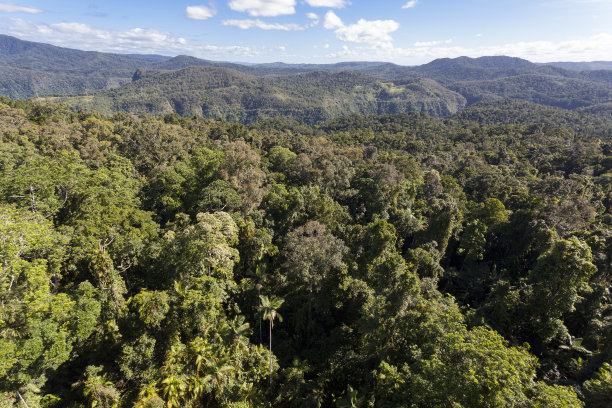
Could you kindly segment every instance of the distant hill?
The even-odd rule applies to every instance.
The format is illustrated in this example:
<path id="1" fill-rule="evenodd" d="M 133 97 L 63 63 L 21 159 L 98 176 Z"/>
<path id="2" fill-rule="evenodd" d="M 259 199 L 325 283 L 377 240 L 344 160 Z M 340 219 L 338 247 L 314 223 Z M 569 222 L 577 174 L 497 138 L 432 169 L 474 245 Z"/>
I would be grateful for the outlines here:
<path id="1" fill-rule="evenodd" d="M 600 117 L 606 117 L 612 121 L 612 102 L 607 102 L 609 103 L 604 103 L 583 108 L 578 111 L 585 113 L 596 115 Z"/>
<path id="2" fill-rule="evenodd" d="M 609 138 L 612 127 L 612 103 L 594 106 L 573 111 L 519 100 L 506 99 L 493 101 L 480 102 L 472 105 L 452 116 L 452 118 L 467 121 L 490 125 L 505 124 L 517 125 L 528 124 L 544 124 L 559 127 L 565 127 L 574 129 L 579 133 L 590 133 L 603 138 Z"/>
<path id="3" fill-rule="evenodd" d="M 20 40 L 16 38 L 0 34 L 0 94 L 14 98 L 26 98 L 34 96 L 51 95 L 67 95 L 81 93 L 91 90 L 106 89 L 130 82 L 134 71 L 140 67 L 152 65 L 161 61 L 159 57 L 137 57 L 133 56 L 76 50 L 39 43 Z"/>
<path id="4" fill-rule="evenodd" d="M 264 77 L 249 75 L 225 68 L 211 67 L 191 67 L 180 70 L 172 71 L 138 71 L 133 82 L 118 88 L 98 93 L 91 97 L 81 97 L 62 99 L 74 105 L 86 107 L 100 107 L 137 113 L 153 113 L 160 114 L 174 112 L 187 116 L 194 114 L 244 122 L 252 122 L 260 119 L 281 116 L 295 119 L 306 123 L 316 123 L 345 114 L 385 114 L 420 111 L 439 116 L 445 116 L 455 113 L 466 105 L 466 99 L 431 80 L 414 78 L 393 82 L 387 82 L 359 73 L 318 71 L 301 74 Z"/>
<path id="5" fill-rule="evenodd" d="M 175 112 L 184 115 L 198 114 L 248 122 L 262 118 L 284 116 L 313 123 L 352 113 L 371 114 L 417 111 L 439 116 L 450 115 L 474 103 L 507 99 L 515 99 L 568 109 L 588 108 L 612 102 L 612 69 L 602 69 L 612 65 L 606 62 L 536 64 L 523 59 L 503 56 L 444 58 L 419 66 L 402 66 L 385 62 L 343 62 L 335 64 L 287 64 L 280 62 L 265 64 L 243 64 L 205 60 L 189 56 L 125 55 L 76 50 L 20 40 L 16 38 L 0 35 L 0 95 L 18 98 L 53 96 L 77 105 L 90 107 L 109 112 L 119 110 L 156 113 Z"/>
<path id="6" fill-rule="evenodd" d="M 554 62 L 546 64 L 553 66 L 569 70 L 581 71 L 598 70 L 612 70 L 612 61 L 594 61 L 592 62 Z"/>
<path id="7" fill-rule="evenodd" d="M 446 87 L 464 96 L 469 105 L 482 101 L 505 99 L 519 99 L 545 105 L 573 109 L 612 101 L 612 70 L 577 72 L 550 65 L 540 65 L 518 58 L 499 56 L 474 58 L 462 57 L 451 59 L 446 58 L 435 60 L 430 63 L 412 68 L 422 76 L 438 81 Z"/>
<path id="8" fill-rule="evenodd" d="M 16 38 L 0 34 L 0 65 L 16 67 L 40 71 L 64 73 L 68 72 L 81 73 L 133 71 L 151 61 L 151 56 L 142 56 L 138 57 L 118 54 L 113 54 L 90 51 L 84 51 L 54 46 L 52 45 L 20 40 Z"/>
<path id="9" fill-rule="evenodd" d="M 378 62 L 353 62 L 334 64 L 285 64 L 281 63 L 248 65 L 226 62 L 211 61 L 183 55 L 171 57 L 157 55 L 117 54 L 77 50 L 40 43 L 21 40 L 7 35 L 0 35 L 0 94 L 13 98 L 23 98 L 43 96 L 72 95 L 103 89 L 107 89 L 131 82 L 134 72 L 140 68 L 163 70 L 176 70 L 193 66 L 230 68 L 250 75 L 261 76 L 297 74 L 323 70 L 333 72 L 351 71 L 364 73 L 386 78 L 407 76 L 408 69 L 393 64 Z"/>
<path id="10" fill-rule="evenodd" d="M 470 105 L 483 100 L 508 99 L 520 99 L 540 104 L 554 106 L 569 109 L 573 109 L 612 101 L 612 83 L 604 83 L 575 78 L 538 74 L 525 74 L 489 80 L 457 81 L 446 86 L 459 93 L 465 97 Z"/>

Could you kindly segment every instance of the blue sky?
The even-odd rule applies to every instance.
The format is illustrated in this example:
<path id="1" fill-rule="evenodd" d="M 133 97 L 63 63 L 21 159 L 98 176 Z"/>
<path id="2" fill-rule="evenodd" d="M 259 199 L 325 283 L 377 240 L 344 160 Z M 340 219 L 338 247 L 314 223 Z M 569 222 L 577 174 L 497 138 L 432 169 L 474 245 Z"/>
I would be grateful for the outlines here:
<path id="1" fill-rule="evenodd" d="M 442 57 L 497 55 L 511 55 L 537 62 L 603 60 L 612 60 L 612 0 L 388 0 L 384 1 L 336 0 L 210 0 L 175 1 L 91 0 L 16 0 L 12 2 L 0 2 L 0 33 L 11 35 L 24 39 L 80 49 L 127 53 L 153 53 L 167 55 L 187 54 L 206 59 L 251 62 L 325 63 L 354 60 L 388 61 L 406 65 L 420 64 Z"/>

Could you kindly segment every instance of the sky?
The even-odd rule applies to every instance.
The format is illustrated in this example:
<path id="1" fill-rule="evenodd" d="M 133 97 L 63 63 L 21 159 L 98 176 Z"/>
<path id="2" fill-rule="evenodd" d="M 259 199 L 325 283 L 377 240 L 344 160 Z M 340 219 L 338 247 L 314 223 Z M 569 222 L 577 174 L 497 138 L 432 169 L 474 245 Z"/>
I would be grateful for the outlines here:
<path id="1" fill-rule="evenodd" d="M 27 40 L 86 50 L 121 53 L 158 54 L 172 56 L 184 54 L 206 59 L 251 63 L 273 62 L 300 63 L 331 63 L 345 61 L 386 61 L 406 65 L 422 64 L 437 58 L 465 56 L 504 55 L 519 57 L 535 62 L 612 60 L 612 0 L 394 0 L 376 1 L 354 0 L 153 0 L 21 0 L 6 2 L 0 1 L 0 33 Z"/>

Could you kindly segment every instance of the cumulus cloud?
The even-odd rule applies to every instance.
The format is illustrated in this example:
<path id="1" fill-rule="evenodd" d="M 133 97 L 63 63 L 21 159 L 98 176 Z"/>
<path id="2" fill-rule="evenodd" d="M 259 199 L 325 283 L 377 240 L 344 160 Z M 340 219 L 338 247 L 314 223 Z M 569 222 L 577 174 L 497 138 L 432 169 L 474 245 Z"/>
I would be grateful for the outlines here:
<path id="1" fill-rule="evenodd" d="M 340 18 L 332 11 L 328 11 L 325 16 L 324 21 L 324 28 L 329 29 L 334 29 L 339 28 L 344 26 L 344 24 Z"/>
<path id="2" fill-rule="evenodd" d="M 306 3 L 313 7 L 319 7 L 338 8 L 342 8 L 349 4 L 350 3 L 346 0 L 306 0 Z"/>
<path id="3" fill-rule="evenodd" d="M 128 30 L 103 30 L 84 24 L 76 22 L 68 22 L 52 24 L 36 23 L 16 18 L 10 18 L 8 26 L 4 30 L 7 34 L 32 41 L 38 41 L 66 47 L 70 47 L 79 49 L 121 53 L 149 53 L 167 55 L 187 54 L 207 58 L 255 57 L 261 52 L 253 47 L 235 45 L 225 46 L 220 46 L 209 44 L 202 45 L 192 43 L 182 37 L 176 37 L 169 33 L 153 29 L 143 28 L 135 28 Z"/>
<path id="4" fill-rule="evenodd" d="M 226 20 L 222 22 L 222 26 L 233 26 L 245 30 L 253 28 L 258 28 L 264 30 L 273 30 L 290 31 L 303 30 L 304 28 L 296 24 L 291 24 L 269 23 L 263 21 L 258 19 L 255 20 L 251 19 L 242 19 L 238 20 L 234 19 L 235 20 Z"/>
<path id="5" fill-rule="evenodd" d="M 186 6 L 186 15 L 189 19 L 198 20 L 205 20 L 210 18 L 215 15 L 215 11 L 212 9 L 203 5 L 198 6 Z"/>
<path id="6" fill-rule="evenodd" d="M 377 46 L 386 48 L 390 47 L 393 40 L 390 34 L 399 28 L 399 23 L 393 20 L 377 20 L 369 21 L 361 18 L 356 24 L 345 25 L 339 17 L 331 11 L 325 14 L 324 27 L 327 29 L 334 29 L 337 37 L 341 41 L 361 43 L 366 43 Z"/>
<path id="7" fill-rule="evenodd" d="M 410 0 L 401 8 L 411 8 L 415 7 L 418 1 L 416 0 Z"/>
<path id="8" fill-rule="evenodd" d="M 271 17 L 275 16 L 295 14 L 295 10 L 296 0 L 233 0 L 229 2 L 229 6 L 232 10 L 240 12 L 245 12 L 252 16 L 258 16 Z"/>
<path id="9" fill-rule="evenodd" d="M 17 4 L 4 2 L 0 2 L 0 12 L 11 13 L 27 13 L 34 14 L 43 12 L 43 10 L 36 8 Z"/>
<path id="10" fill-rule="evenodd" d="M 343 41 L 362 43 L 367 43 L 379 46 L 386 47 L 391 46 L 392 38 L 389 33 L 396 31 L 399 27 L 399 24 L 393 20 L 381 20 L 367 21 L 361 18 L 357 23 L 351 25 L 338 28 L 335 32 L 338 38 Z"/>

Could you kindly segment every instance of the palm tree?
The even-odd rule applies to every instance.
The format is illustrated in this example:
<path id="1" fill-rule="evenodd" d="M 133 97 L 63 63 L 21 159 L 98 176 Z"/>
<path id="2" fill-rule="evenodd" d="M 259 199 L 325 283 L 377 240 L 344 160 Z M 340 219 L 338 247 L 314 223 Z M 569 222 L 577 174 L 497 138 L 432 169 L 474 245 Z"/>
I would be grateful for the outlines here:
<path id="1" fill-rule="evenodd" d="M 171 375 L 162 380 L 162 391 L 166 400 L 167 408 L 173 408 L 182 406 L 182 401 L 184 397 L 186 387 L 184 383 L 181 378 Z"/>
<path id="2" fill-rule="evenodd" d="M 270 377 L 270 383 L 271 385 L 272 371 L 272 333 L 273 323 L 276 318 L 282 323 L 282 316 L 278 313 L 277 309 L 279 309 L 283 303 L 284 299 L 274 297 L 270 298 L 266 296 L 260 295 L 261 304 L 259 307 L 259 312 L 263 320 L 269 320 L 269 355 Z"/>
<path id="3" fill-rule="evenodd" d="M 261 290 L 268 280 L 269 276 L 266 272 L 264 264 L 258 263 L 256 267 L 255 274 L 256 283 L 252 286 L 257 290 L 258 300 L 259 298 L 259 304 L 258 308 L 261 307 Z M 260 320 L 259 325 L 259 343 L 262 344 L 262 325 Z M 261 256 L 259 258 L 261 261 Z"/>

